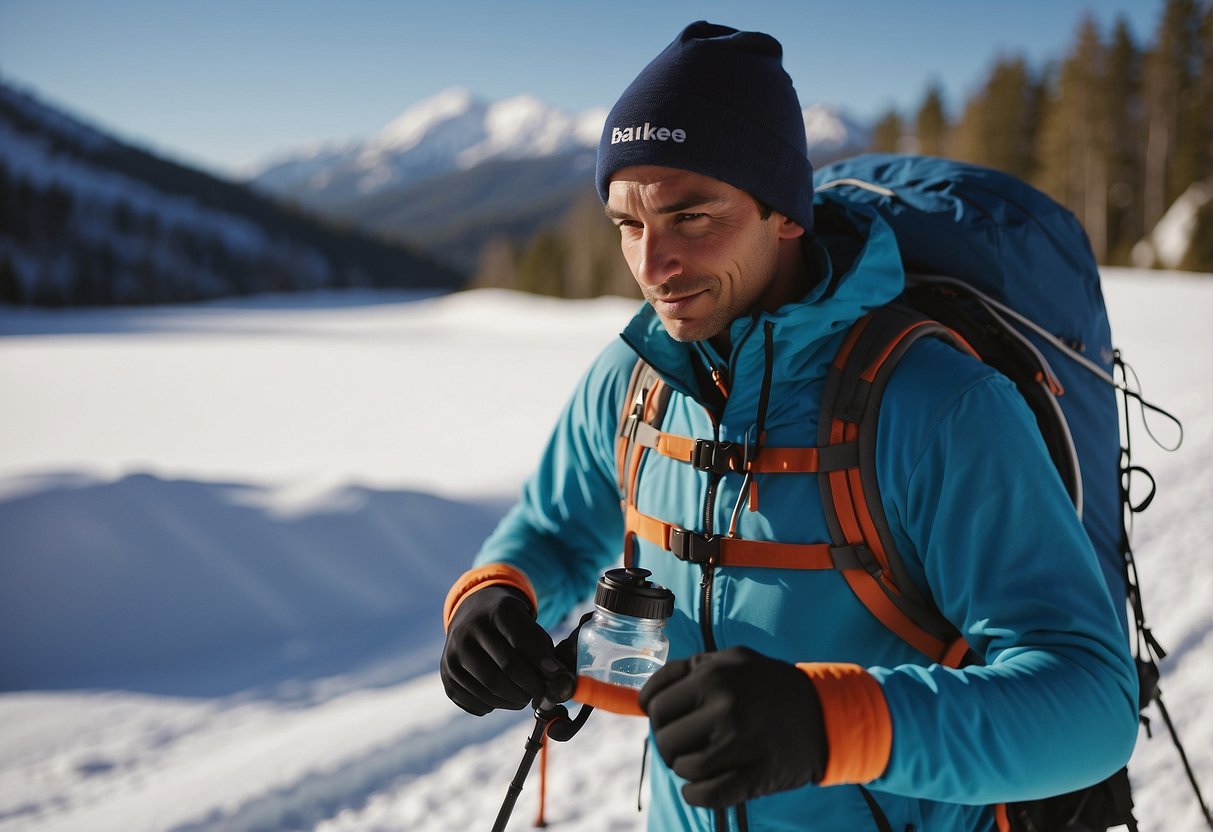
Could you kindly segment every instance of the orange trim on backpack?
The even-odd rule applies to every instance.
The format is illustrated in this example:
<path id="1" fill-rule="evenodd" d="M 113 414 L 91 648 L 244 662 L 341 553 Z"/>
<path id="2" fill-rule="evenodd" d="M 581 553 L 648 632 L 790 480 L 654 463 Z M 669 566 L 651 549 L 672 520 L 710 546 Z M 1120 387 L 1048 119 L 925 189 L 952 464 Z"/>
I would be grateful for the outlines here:
<path id="1" fill-rule="evenodd" d="M 886 343 L 882 351 L 858 377 L 862 380 L 870 384 L 891 354 L 910 333 L 924 326 L 933 326 L 935 322 L 928 320 L 923 320 L 914 323 L 907 327 Z"/>
<path id="2" fill-rule="evenodd" d="M 490 586 L 501 585 L 513 587 L 524 592 L 534 611 L 538 610 L 537 596 L 531 583 L 525 574 L 517 568 L 507 563 L 492 563 L 469 570 L 458 578 L 449 591 L 444 602 L 443 619 L 444 631 L 448 628 L 451 620 L 462 601 L 473 593 Z"/>
<path id="3" fill-rule="evenodd" d="M 616 442 L 617 482 L 622 492 L 625 487 L 625 475 L 626 453 L 629 443 L 629 439 L 625 436 L 618 436 Z M 627 416 L 625 413 L 624 417 L 626 420 Z"/>
<path id="4" fill-rule="evenodd" d="M 887 767 L 890 757 L 893 735 L 890 712 L 882 688 L 875 678 L 858 665 L 843 663 L 801 663 L 796 665 L 811 679 L 819 698 L 829 752 L 825 773 L 820 785 L 825 786 L 853 783 L 867 783 L 881 776 Z"/>
<path id="5" fill-rule="evenodd" d="M 619 686 L 578 674 L 576 689 L 571 699 L 583 704 L 612 713 L 631 716 L 646 716 L 645 712 L 639 706 L 639 689 Z"/>
<path id="6" fill-rule="evenodd" d="M 950 645 L 926 632 L 893 603 L 874 577 L 865 571 L 849 570 L 841 572 L 855 594 L 868 611 L 897 636 L 931 660 L 942 664 L 949 651 Z"/>
<path id="7" fill-rule="evenodd" d="M 965 658 L 971 650 L 971 647 L 963 637 L 959 637 L 948 646 L 943 655 L 939 660 L 939 663 L 947 667 L 955 669 L 961 667 Z"/>
<path id="8" fill-rule="evenodd" d="M 871 314 L 869 313 L 852 325 L 833 362 L 833 367 L 839 370 L 843 369 L 862 332 L 871 321 Z"/>
<path id="9" fill-rule="evenodd" d="M 994 813 L 998 832 L 1011 832 L 1011 825 L 1008 815 L 1007 808 L 1005 803 L 994 804 Z"/>
<path id="10" fill-rule="evenodd" d="M 853 494 L 849 473 L 853 470 L 857 473 L 857 469 L 836 470 L 828 473 L 836 514 L 845 540 L 851 544 L 865 543 L 862 530 L 856 514 L 856 504 L 862 500 L 862 489 Z M 831 427 L 831 444 L 855 441 L 858 435 L 858 425 L 835 420 Z"/>

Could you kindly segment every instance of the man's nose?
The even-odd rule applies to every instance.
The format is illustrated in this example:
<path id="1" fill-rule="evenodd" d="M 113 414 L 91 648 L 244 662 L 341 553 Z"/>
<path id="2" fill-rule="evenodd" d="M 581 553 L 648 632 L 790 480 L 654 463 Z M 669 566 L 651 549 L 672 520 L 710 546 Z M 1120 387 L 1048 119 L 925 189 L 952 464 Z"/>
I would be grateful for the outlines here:
<path id="1" fill-rule="evenodd" d="M 641 256 L 636 276 L 644 286 L 657 286 L 672 276 L 679 274 L 681 270 L 680 256 L 674 240 L 667 234 L 646 229 L 641 244 Z"/>

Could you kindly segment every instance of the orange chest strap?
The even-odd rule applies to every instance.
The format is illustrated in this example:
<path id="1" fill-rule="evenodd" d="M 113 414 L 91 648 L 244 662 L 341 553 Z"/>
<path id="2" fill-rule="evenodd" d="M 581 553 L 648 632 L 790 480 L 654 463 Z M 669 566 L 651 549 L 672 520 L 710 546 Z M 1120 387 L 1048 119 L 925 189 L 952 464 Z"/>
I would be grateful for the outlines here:
<path id="1" fill-rule="evenodd" d="M 633 504 L 627 504 L 625 511 L 625 526 L 627 531 L 673 554 L 677 559 L 693 563 L 719 566 L 822 570 L 859 570 L 868 571 L 877 565 L 863 546 L 838 547 L 827 544 L 798 544 L 744 539 L 717 535 L 703 535 L 641 513 Z"/>
<path id="2" fill-rule="evenodd" d="M 754 450 L 745 444 L 686 437 L 661 431 L 647 422 L 640 421 L 635 424 L 629 441 L 640 447 L 651 449 L 668 458 L 690 464 L 697 469 L 717 473 L 817 473 L 852 468 L 858 464 L 858 449 L 853 442 L 845 442 L 823 447 L 774 447 L 762 446 Z"/>

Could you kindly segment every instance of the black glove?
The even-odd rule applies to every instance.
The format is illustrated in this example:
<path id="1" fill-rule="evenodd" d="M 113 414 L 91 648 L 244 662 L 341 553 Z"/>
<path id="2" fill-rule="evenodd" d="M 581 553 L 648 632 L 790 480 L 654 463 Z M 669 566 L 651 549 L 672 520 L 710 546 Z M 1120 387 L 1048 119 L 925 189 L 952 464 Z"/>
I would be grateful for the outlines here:
<path id="1" fill-rule="evenodd" d="M 584 613 L 569 634 L 555 646 L 555 656 L 564 669 L 571 673 L 575 671 L 577 664 L 577 657 L 578 641 L 581 628 L 593 617 L 593 611 Z"/>
<path id="2" fill-rule="evenodd" d="M 698 654 L 686 660 L 671 661 L 653 675 L 640 692 L 639 703 L 650 719 L 656 746 L 662 758 L 676 774 L 689 781 L 681 791 L 688 804 L 723 809 L 749 799 L 818 782 L 823 778 L 828 752 L 819 700 L 813 682 L 796 666 L 764 656 L 746 648 L 736 647 L 718 652 Z"/>
<path id="3" fill-rule="evenodd" d="M 496 708 L 519 710 L 546 692 L 548 680 L 561 672 L 550 636 L 536 621 L 530 603 L 521 591 L 505 586 L 489 586 L 474 592 L 463 599 L 450 621 L 440 666 L 441 676 L 447 696 L 465 711 L 481 717 Z"/>

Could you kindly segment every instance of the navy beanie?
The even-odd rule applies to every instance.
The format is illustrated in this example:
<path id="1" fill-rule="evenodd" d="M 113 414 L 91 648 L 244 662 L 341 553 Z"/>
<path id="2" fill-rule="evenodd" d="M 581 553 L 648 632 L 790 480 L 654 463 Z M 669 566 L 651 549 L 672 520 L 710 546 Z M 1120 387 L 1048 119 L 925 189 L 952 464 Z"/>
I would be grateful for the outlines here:
<path id="1" fill-rule="evenodd" d="M 700 173 L 739 188 L 808 229 L 812 226 L 812 169 L 808 157 L 803 115 L 791 79 L 781 66 L 782 46 L 772 36 L 699 21 L 690 25 L 637 76 L 620 97 L 607 118 L 598 148 L 596 182 L 601 201 L 607 202 L 609 178 L 619 169 L 634 165 L 657 165 Z"/>

